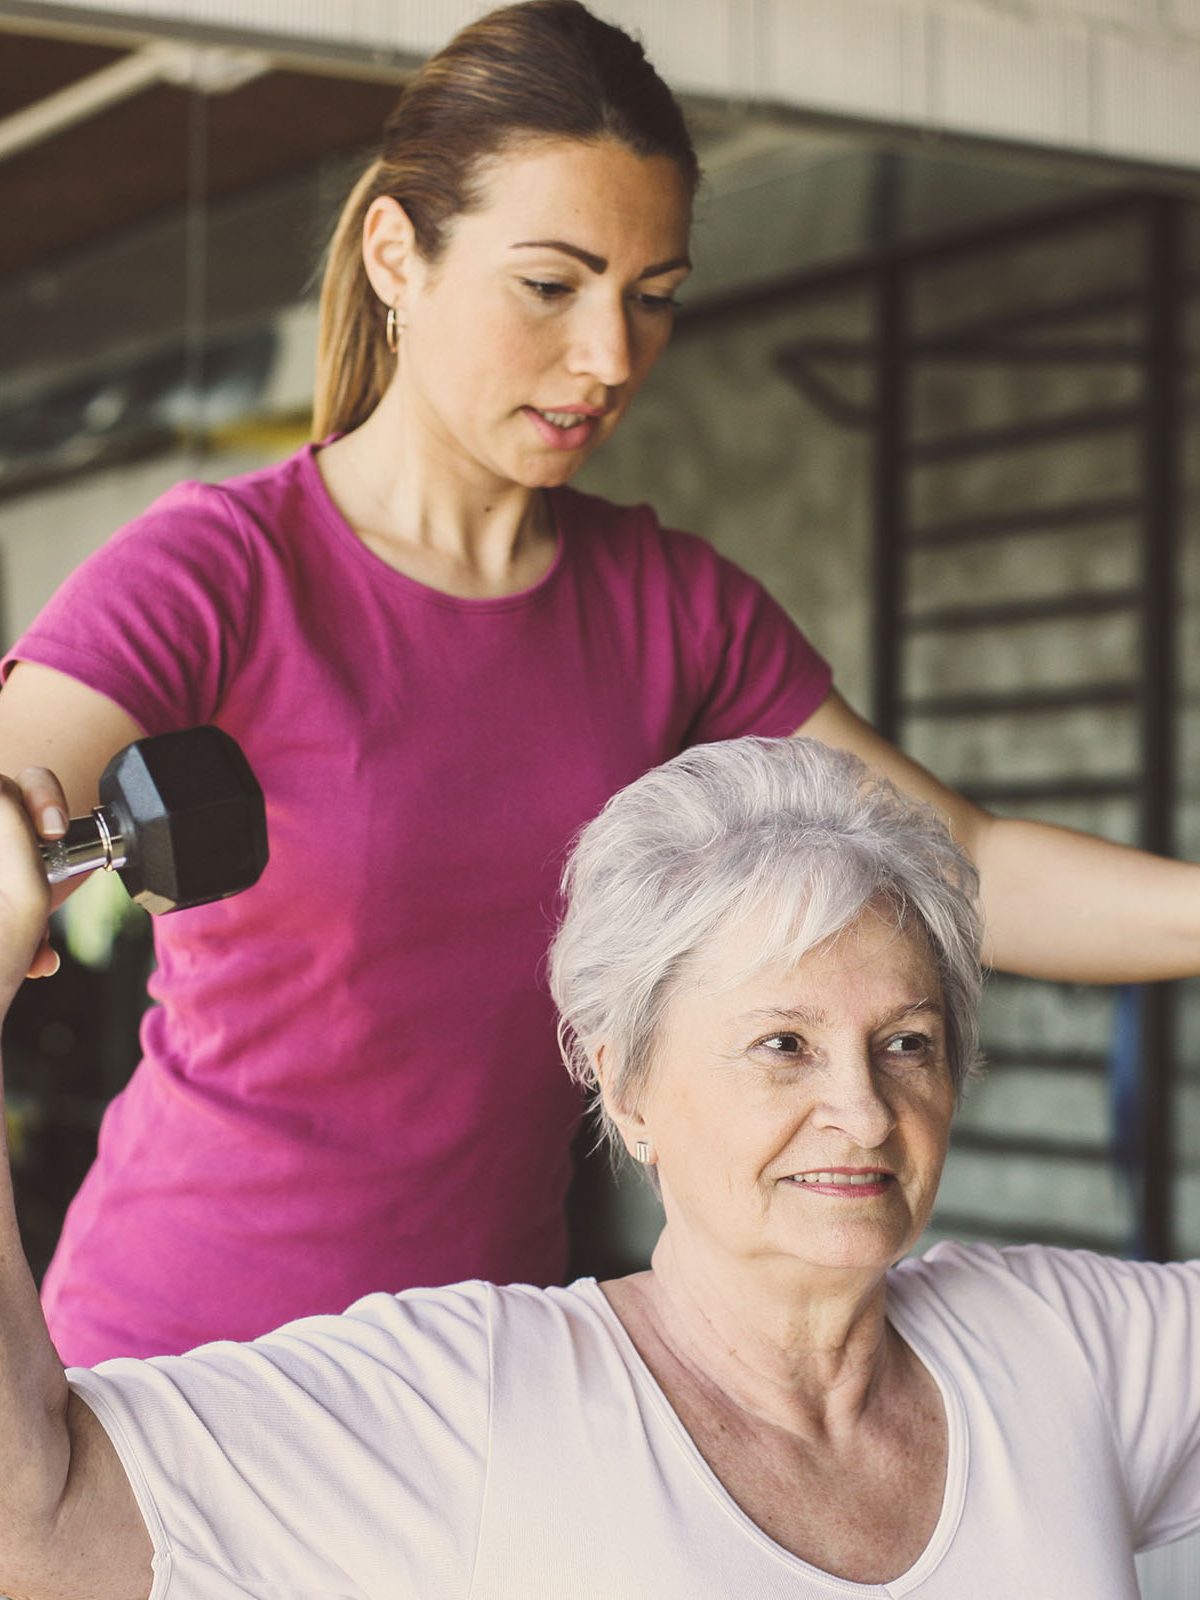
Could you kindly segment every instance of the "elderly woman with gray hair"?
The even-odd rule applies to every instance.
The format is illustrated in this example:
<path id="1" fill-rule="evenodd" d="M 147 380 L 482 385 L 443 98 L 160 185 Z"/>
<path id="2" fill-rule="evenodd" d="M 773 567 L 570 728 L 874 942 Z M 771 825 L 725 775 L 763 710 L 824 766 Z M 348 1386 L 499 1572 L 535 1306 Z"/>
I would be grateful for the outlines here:
<path id="1" fill-rule="evenodd" d="M 631 784 L 582 834 L 566 876 L 567 908 L 551 961 L 570 1068 L 594 1088 L 608 1135 L 652 1173 L 666 1220 L 649 1272 L 551 1290 L 481 1284 L 367 1296 L 342 1315 L 297 1321 L 255 1342 L 61 1372 L 22 1263 L 10 1198 L 0 1210 L 0 1588 L 17 1597 L 470 1597 L 475 1600 L 913 1596 L 920 1600 L 1134 1600 L 1133 1551 L 1200 1526 L 1200 1267 L 1135 1265 L 1071 1251 L 947 1246 L 905 1261 L 931 1213 L 960 1087 L 975 1058 L 979 933 L 972 870 L 937 819 L 868 777 L 856 759 L 808 741 L 741 740 L 694 749 Z M 0 998 L 12 997 L 43 930 L 47 893 L 17 792 L 10 784 L 0 812 Z"/>

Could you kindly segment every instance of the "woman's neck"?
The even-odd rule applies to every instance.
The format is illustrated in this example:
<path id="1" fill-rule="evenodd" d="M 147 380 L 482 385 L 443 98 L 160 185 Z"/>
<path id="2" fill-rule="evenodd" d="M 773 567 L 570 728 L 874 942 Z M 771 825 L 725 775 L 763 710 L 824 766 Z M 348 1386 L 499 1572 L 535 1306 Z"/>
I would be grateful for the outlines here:
<path id="1" fill-rule="evenodd" d="M 543 494 L 484 475 L 464 477 L 460 461 L 443 460 L 436 444 L 416 441 L 413 428 L 406 426 L 393 390 L 389 392 L 363 425 L 318 452 L 318 466 L 331 498 L 358 537 L 385 563 L 435 588 L 469 597 L 503 595 L 531 586 L 550 568 L 556 550 L 553 523 Z"/>
<path id="2" fill-rule="evenodd" d="M 754 1417 L 816 1442 L 856 1426 L 882 1389 L 904 1366 L 908 1352 L 886 1322 L 886 1284 L 881 1274 L 801 1273 L 789 1267 L 776 1272 L 760 1263 L 715 1265 L 696 1251 L 677 1249 L 667 1229 L 655 1250 L 651 1272 L 605 1285 L 605 1292 L 656 1375 L 673 1370 Z"/>

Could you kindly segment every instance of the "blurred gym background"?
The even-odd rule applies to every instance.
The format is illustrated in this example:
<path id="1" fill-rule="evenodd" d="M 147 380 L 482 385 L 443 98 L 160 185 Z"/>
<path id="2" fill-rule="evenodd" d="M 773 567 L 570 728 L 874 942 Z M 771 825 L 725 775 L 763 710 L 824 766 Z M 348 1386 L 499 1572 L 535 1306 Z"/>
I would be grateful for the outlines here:
<path id="1" fill-rule="evenodd" d="M 1197 526 L 1200 305 L 1200 3 L 1177 0 L 600 0 L 595 9 L 638 31 L 689 109 L 706 169 L 692 280 L 674 343 L 627 424 L 580 481 L 620 500 L 650 499 L 667 521 L 701 532 L 768 583 L 834 663 L 842 692 L 942 776 L 999 810 L 1046 817 L 1200 858 L 1200 530 Z M 282 456 L 307 438 L 318 265 L 328 226 L 407 70 L 485 5 L 455 0 L 130 0 L 126 6 L 0 1 L 0 634 L 9 642 L 77 561 L 181 476 L 222 477 Z M 987 1076 L 968 1097 L 931 1236 L 1058 1242 L 1157 1257 L 1200 1253 L 1200 985 L 1109 991 L 994 978 L 986 1005 Z M 102 1108 L 131 1072 L 150 956 L 147 920 L 101 875 L 59 915 L 60 976 L 24 990 L 6 1040 L 9 1133 L 30 1257 L 40 1271 L 92 1150 Z M 579 1270 L 622 1271 L 644 1259 L 657 1225 L 648 1196 L 582 1154 L 574 1226 Z M 1200 1560 L 1180 1546 L 1143 1565 L 1147 1596 L 1200 1595 Z"/>

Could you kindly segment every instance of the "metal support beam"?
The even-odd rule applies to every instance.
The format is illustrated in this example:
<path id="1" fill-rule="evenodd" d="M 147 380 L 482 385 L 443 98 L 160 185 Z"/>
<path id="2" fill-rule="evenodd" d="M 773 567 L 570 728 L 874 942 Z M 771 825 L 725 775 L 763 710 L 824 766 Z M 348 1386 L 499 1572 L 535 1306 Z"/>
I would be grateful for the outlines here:
<path id="1" fill-rule="evenodd" d="M 1142 551 L 1144 600 L 1142 639 L 1142 681 L 1141 844 L 1162 855 L 1172 853 L 1175 776 L 1175 580 L 1179 476 L 1179 375 L 1182 338 L 1178 201 L 1156 196 L 1146 204 L 1145 328 L 1149 355 L 1146 369 L 1142 449 L 1146 502 Z M 1141 1009 L 1141 1080 L 1138 1175 L 1141 1250 L 1150 1259 L 1169 1260 L 1173 1253 L 1173 1033 L 1174 985 L 1147 985 Z"/>
<path id="2" fill-rule="evenodd" d="M 903 541 L 906 515 L 905 458 L 908 365 L 903 359 L 906 313 L 904 268 L 894 260 L 880 269 L 876 291 L 875 454 L 873 466 L 874 534 L 872 608 L 871 716 L 875 727 L 885 738 L 895 741 L 900 731 L 900 629 L 905 607 Z"/>
<path id="3" fill-rule="evenodd" d="M 163 41 L 149 45 L 0 120 L 0 160 L 11 157 L 164 81 L 206 93 L 229 92 L 263 73 L 271 67 L 268 58 L 247 52 L 190 48 Z"/>

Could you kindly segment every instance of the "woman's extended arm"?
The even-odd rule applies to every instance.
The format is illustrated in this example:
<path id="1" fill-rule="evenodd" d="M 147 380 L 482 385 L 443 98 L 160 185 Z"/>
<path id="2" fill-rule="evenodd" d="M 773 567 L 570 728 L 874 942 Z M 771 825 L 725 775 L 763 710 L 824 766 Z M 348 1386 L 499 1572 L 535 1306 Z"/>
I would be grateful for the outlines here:
<path id="1" fill-rule="evenodd" d="M 145 733 L 138 723 L 110 699 L 68 675 L 37 663 L 17 662 L 0 696 L 0 772 L 15 773 L 34 767 L 50 768 L 59 778 L 72 815 L 95 806 L 98 777 L 112 754 Z"/>
<path id="2" fill-rule="evenodd" d="M 0 1593 L 29 1600 L 78 1600 L 97 1595 L 127 1600 L 150 1594 L 152 1547 L 128 1480 L 111 1443 L 88 1408 L 71 1393 L 47 1329 L 19 1237 L 7 1151 L 0 1138 Z M 6 1013 L 43 934 L 49 901 L 48 889 L 18 786 L 0 777 L 0 1016 Z"/>
<path id="3" fill-rule="evenodd" d="M 935 805 L 979 868 L 985 925 L 985 959 L 997 968 L 1038 978 L 1103 983 L 1151 981 L 1200 974 L 1200 866 L 1174 861 L 1051 824 L 994 817 L 944 785 L 882 738 L 834 692 L 797 732 L 854 752 L 905 792 Z"/>
<path id="4" fill-rule="evenodd" d="M 109 759 L 121 748 L 143 735 L 145 730 L 113 701 L 65 674 L 39 664 L 20 662 L 15 666 L 0 696 L 0 773 L 25 772 L 25 797 L 31 813 L 45 837 L 57 837 L 62 830 L 48 825 L 47 808 L 58 807 L 69 816 L 84 814 L 96 804 L 98 779 Z M 44 939 L 30 965 L 30 976 L 45 976 L 57 969 L 57 959 Z M 76 877 L 57 888 L 53 903 L 57 907 L 85 880 Z"/>

